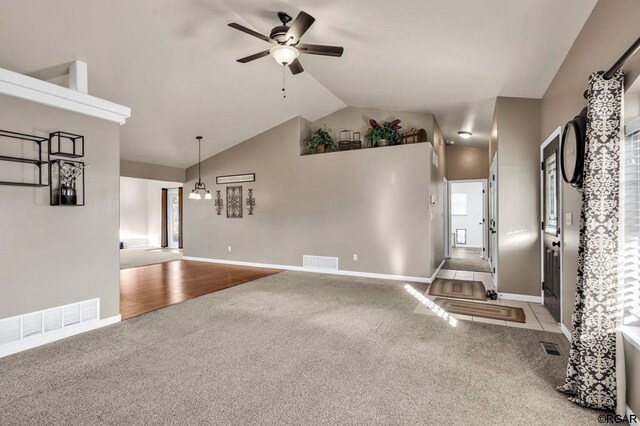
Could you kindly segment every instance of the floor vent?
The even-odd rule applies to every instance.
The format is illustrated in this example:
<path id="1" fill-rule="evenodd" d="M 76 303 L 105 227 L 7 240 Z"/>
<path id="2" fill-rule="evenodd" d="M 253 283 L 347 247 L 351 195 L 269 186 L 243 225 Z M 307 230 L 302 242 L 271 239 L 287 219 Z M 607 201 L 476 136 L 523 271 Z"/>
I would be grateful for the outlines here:
<path id="1" fill-rule="evenodd" d="M 338 270 L 338 258 L 336 257 L 315 256 L 307 255 L 303 255 L 303 268 L 317 269 Z"/>
<path id="2" fill-rule="evenodd" d="M 79 325 L 86 322 L 97 321 L 99 318 L 99 299 L 92 299 L 85 301 L 53 308 L 0 320 L 0 345 L 17 342 L 23 340 Z"/>
<path id="3" fill-rule="evenodd" d="M 556 356 L 561 356 L 561 353 L 557 344 L 546 342 L 540 342 L 546 354 Z"/>

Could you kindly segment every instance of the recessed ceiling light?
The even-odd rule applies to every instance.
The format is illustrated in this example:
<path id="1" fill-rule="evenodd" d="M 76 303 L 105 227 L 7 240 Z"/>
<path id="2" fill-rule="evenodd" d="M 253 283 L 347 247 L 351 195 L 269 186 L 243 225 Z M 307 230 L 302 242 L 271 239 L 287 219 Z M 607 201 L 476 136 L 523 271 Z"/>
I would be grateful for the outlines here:
<path id="1" fill-rule="evenodd" d="M 470 138 L 472 135 L 472 133 L 467 131 L 459 131 L 458 134 L 461 138 L 466 139 Z"/>
<path id="2" fill-rule="evenodd" d="M 455 141 L 453 140 L 447 140 L 447 144 L 451 145 L 455 144 Z"/>

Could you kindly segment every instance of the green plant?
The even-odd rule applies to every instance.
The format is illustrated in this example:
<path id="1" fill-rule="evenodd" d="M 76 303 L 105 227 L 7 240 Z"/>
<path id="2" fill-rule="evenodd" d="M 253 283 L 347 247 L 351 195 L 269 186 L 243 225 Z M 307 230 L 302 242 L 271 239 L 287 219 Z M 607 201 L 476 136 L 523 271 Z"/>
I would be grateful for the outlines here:
<path id="1" fill-rule="evenodd" d="M 305 144 L 308 148 L 313 149 L 317 148 L 319 146 L 323 146 L 326 148 L 333 149 L 335 148 L 335 144 L 332 138 L 327 130 L 321 128 L 312 133 L 312 135 L 309 139 L 305 141 Z"/>
<path id="2" fill-rule="evenodd" d="M 391 122 L 384 122 L 380 125 L 374 120 L 370 120 L 370 127 L 365 134 L 365 138 L 370 141 L 373 147 L 377 146 L 382 139 L 386 140 L 389 145 L 395 145 L 400 143 L 400 137 L 399 130 L 402 126 L 399 126 L 400 120 L 397 119 Z"/>

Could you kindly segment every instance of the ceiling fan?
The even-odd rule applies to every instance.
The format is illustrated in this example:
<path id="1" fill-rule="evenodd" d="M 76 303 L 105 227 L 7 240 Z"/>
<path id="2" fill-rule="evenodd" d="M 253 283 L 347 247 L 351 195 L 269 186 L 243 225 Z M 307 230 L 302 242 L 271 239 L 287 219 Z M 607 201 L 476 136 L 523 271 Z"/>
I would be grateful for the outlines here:
<path id="1" fill-rule="evenodd" d="M 298 15 L 289 27 L 288 23 L 292 21 L 292 17 L 284 12 L 278 12 L 277 15 L 282 24 L 273 28 L 270 33 L 269 37 L 259 33 L 237 23 L 228 23 L 229 26 L 267 42 L 273 45 L 270 49 L 236 60 L 241 63 L 245 63 L 270 55 L 280 64 L 289 67 L 293 75 L 303 73 L 304 69 L 298 59 L 299 53 L 326 56 L 341 57 L 344 49 L 342 47 L 321 45 L 305 44 L 300 43 L 301 38 L 316 20 L 312 16 L 302 11 Z"/>

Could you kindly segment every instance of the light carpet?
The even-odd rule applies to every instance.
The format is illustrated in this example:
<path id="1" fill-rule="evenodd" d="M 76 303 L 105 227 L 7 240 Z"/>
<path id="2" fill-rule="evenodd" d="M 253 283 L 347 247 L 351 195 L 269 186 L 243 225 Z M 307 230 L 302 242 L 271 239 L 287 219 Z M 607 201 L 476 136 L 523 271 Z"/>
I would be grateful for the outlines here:
<path id="1" fill-rule="evenodd" d="M 0 359 L 0 424 L 17 425 L 58 424 L 88 425 L 97 424 L 131 425 L 142 424 L 447 424 L 594 424 L 599 412 L 575 406 L 553 388 L 563 380 L 569 346 L 561 334 L 461 321 L 454 327 L 439 317 L 411 313 L 418 303 L 400 282 L 293 272 L 284 272 L 152 312 L 108 327 Z M 539 341 L 558 343 L 564 356 L 556 357 L 543 354 Z M 425 285 L 415 285 L 423 293 Z"/>
<path id="2" fill-rule="evenodd" d="M 127 269 L 142 266 L 167 262 L 182 259 L 182 252 L 178 250 L 174 249 L 144 248 L 133 248 L 129 249 L 120 249 L 120 269 Z"/>

